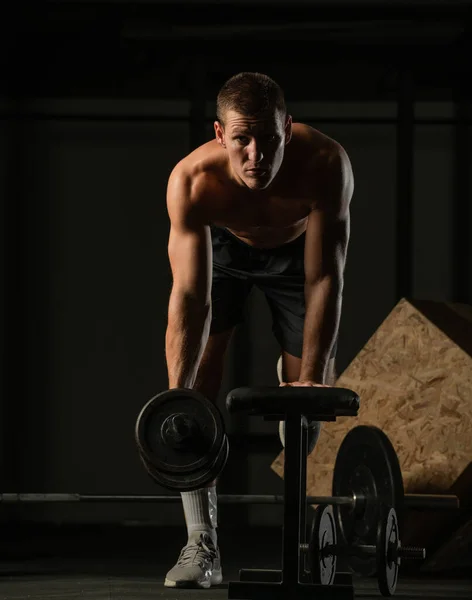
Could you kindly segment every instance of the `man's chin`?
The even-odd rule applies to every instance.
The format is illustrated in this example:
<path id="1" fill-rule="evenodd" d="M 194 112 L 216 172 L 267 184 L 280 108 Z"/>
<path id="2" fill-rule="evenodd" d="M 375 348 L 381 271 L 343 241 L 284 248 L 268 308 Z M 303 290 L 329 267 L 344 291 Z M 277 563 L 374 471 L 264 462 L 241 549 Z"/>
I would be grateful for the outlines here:
<path id="1" fill-rule="evenodd" d="M 265 189 L 270 185 L 271 181 L 271 179 L 267 178 L 262 179 L 250 178 L 245 178 L 244 181 L 246 185 L 249 189 L 257 190 L 261 190 Z"/>

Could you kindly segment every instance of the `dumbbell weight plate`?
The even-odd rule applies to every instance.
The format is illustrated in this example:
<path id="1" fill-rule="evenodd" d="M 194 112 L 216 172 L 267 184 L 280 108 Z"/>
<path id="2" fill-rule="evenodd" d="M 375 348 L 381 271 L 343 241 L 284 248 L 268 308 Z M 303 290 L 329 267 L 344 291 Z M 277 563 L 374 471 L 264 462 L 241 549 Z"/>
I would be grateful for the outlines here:
<path id="1" fill-rule="evenodd" d="M 332 585 L 336 576 L 337 550 L 337 540 L 335 520 L 333 508 L 331 505 L 319 505 L 316 510 L 312 525 L 309 546 L 309 558 L 312 583 L 326 585 Z"/>
<path id="2" fill-rule="evenodd" d="M 219 409 L 200 393 L 189 389 L 172 389 L 161 393 L 154 397 L 143 407 L 136 421 L 135 436 L 140 456 L 149 474 L 162 485 L 171 490 L 183 490 L 198 489 L 218 476 L 217 468 L 226 462 L 225 456 L 227 443 L 223 419 Z M 192 425 L 192 434 L 181 444 L 171 443 L 165 433 L 167 420 L 175 414 L 183 415 Z"/>
<path id="3" fill-rule="evenodd" d="M 395 593 L 401 560 L 399 556 L 400 543 L 398 522 L 396 512 L 393 508 L 384 510 L 378 525 L 377 554 L 377 574 L 379 589 L 383 596 L 391 596 Z"/>
<path id="4" fill-rule="evenodd" d="M 173 474 L 160 471 L 146 461 L 145 457 L 140 453 L 141 460 L 146 470 L 153 480 L 160 485 L 170 490 L 183 492 L 197 490 L 205 487 L 219 476 L 223 470 L 229 457 L 229 444 L 227 436 L 225 434 L 222 446 L 213 464 L 207 464 L 205 467 L 193 472 Z"/>
<path id="5" fill-rule="evenodd" d="M 335 510 L 338 532 L 342 537 L 343 542 L 349 546 L 365 545 L 376 546 L 378 527 L 383 507 L 394 507 L 399 515 L 402 511 L 404 492 L 401 470 L 396 453 L 389 439 L 383 431 L 374 426 L 360 425 L 350 430 L 341 443 L 336 459 L 333 477 L 332 496 L 354 496 L 356 501 L 354 510 L 351 506 L 337 506 Z M 364 576 L 373 576 L 377 571 L 376 556 L 349 556 L 349 565 L 352 571 Z"/>

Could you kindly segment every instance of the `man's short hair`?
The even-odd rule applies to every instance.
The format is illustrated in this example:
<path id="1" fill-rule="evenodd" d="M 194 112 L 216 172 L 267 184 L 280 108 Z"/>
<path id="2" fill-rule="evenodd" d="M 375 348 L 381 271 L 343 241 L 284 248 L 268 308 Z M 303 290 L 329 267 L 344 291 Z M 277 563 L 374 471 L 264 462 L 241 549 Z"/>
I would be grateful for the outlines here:
<path id="1" fill-rule="evenodd" d="M 256 116 L 265 112 L 272 112 L 278 109 L 285 118 L 286 112 L 286 107 L 284 93 L 280 86 L 271 78 L 267 75 L 255 72 L 242 72 L 233 76 L 224 83 L 217 96 L 217 119 L 224 127 L 224 119 L 228 110 L 233 110 L 245 116 Z"/>

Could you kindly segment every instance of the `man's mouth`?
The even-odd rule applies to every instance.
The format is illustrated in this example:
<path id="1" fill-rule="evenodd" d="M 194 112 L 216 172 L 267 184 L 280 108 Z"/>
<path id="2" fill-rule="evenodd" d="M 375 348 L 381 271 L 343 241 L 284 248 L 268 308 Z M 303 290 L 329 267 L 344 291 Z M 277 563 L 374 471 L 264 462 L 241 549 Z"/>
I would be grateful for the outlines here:
<path id="1" fill-rule="evenodd" d="M 256 168 L 252 169 L 248 169 L 247 172 L 251 174 L 263 174 L 267 173 L 268 169 Z"/>

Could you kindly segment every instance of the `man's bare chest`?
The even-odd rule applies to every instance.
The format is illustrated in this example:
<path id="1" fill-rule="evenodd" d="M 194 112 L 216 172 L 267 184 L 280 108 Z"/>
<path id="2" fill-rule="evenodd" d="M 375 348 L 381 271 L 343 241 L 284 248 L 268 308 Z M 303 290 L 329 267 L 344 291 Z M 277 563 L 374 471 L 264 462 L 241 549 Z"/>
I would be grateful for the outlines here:
<path id="1" fill-rule="evenodd" d="M 257 228 L 274 227 L 279 228 L 290 227 L 307 218 L 312 209 L 308 198 L 270 195 L 264 197 L 251 199 L 246 197 L 228 197 L 212 206 L 212 220 L 214 224 L 229 227 L 246 227 Z"/>
<path id="2" fill-rule="evenodd" d="M 278 246 L 290 241 L 305 231 L 308 216 L 312 209 L 308 199 L 285 196 L 271 195 L 249 201 L 245 198 L 228 198 L 215 208 L 212 215 L 212 224 L 229 229 L 233 233 L 244 241 L 250 244 L 263 247 Z"/>

